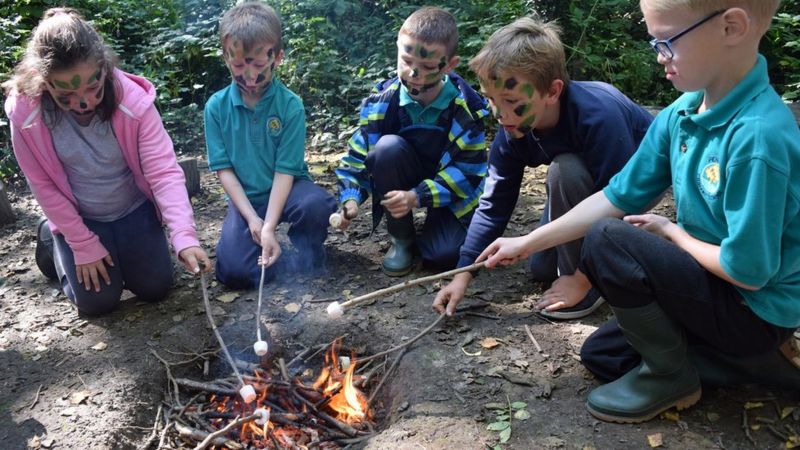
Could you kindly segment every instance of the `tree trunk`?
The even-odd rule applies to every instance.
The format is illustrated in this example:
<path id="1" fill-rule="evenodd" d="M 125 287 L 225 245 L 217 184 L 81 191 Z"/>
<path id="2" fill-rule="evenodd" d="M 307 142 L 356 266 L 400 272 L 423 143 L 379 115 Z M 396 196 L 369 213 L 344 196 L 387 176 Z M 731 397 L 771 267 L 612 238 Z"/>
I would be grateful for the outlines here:
<path id="1" fill-rule="evenodd" d="M 14 213 L 10 203 L 7 197 L 7 191 L 4 185 L 0 180 L 0 225 L 4 225 L 15 221 L 16 217 Z"/>
<path id="2" fill-rule="evenodd" d="M 177 162 L 184 172 L 186 182 L 186 186 L 189 197 L 199 194 L 201 189 L 200 180 L 200 175 L 196 158 L 191 157 L 181 159 Z"/>

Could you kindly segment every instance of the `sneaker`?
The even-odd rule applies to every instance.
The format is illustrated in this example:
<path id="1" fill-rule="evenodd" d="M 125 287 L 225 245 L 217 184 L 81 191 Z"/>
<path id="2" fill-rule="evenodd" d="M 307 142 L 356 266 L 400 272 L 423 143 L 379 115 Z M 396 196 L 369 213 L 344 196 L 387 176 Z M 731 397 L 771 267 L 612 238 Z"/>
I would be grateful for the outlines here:
<path id="1" fill-rule="evenodd" d="M 54 251 L 53 235 L 48 224 L 48 220 L 44 217 L 39 220 L 37 227 L 37 237 L 35 253 L 35 262 L 40 271 L 48 278 L 54 280 L 58 278 L 56 269 L 53 257 Z"/>
<path id="2" fill-rule="evenodd" d="M 580 302 L 574 306 L 553 311 L 540 310 L 538 314 L 547 318 L 559 320 L 567 320 L 581 318 L 585 317 L 589 315 L 602 305 L 605 301 L 599 293 L 599 292 L 592 288 Z"/>

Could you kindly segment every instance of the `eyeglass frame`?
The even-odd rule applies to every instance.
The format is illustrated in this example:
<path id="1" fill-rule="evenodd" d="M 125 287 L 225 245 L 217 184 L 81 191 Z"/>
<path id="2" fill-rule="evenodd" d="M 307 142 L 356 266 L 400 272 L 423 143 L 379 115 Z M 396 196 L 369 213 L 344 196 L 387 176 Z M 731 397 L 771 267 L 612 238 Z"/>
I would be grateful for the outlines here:
<path id="1" fill-rule="evenodd" d="M 714 12 L 690 26 L 682 31 L 667 39 L 653 39 L 648 42 L 654 50 L 668 60 L 674 59 L 674 50 L 671 48 L 673 43 L 683 36 L 719 15 L 727 11 L 727 9 L 722 9 Z"/>

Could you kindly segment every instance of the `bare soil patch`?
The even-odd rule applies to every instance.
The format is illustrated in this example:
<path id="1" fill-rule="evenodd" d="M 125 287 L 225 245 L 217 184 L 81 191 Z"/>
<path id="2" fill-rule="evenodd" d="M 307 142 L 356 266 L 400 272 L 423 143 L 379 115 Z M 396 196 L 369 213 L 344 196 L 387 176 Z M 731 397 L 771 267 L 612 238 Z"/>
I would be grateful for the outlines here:
<path id="1" fill-rule="evenodd" d="M 783 448 L 788 435 L 797 435 L 799 406 L 796 392 L 776 392 L 757 386 L 705 390 L 701 402 L 687 411 L 668 415 L 640 425 L 614 425 L 595 420 L 583 407 L 587 393 L 599 383 L 580 365 L 578 353 L 582 341 L 612 313 L 606 306 L 585 320 L 554 323 L 539 318 L 529 309 L 543 288 L 530 282 L 521 267 L 484 271 L 475 281 L 464 305 L 473 305 L 472 313 L 449 319 L 409 348 L 375 405 L 381 421 L 378 436 L 355 447 L 371 449 L 486 449 L 498 444 L 500 432 L 486 429 L 509 403 L 524 402 L 525 413 L 511 419 L 511 436 L 502 449 L 576 448 L 581 449 L 696 448 Z M 0 229 L 0 368 L 0 447 L 9 449 L 46 448 L 81 449 L 136 448 L 148 439 L 165 394 L 167 378 L 164 367 L 151 353 L 151 349 L 175 362 L 218 348 L 203 309 L 199 281 L 181 272 L 168 299 L 153 305 L 127 299 L 116 313 L 97 319 L 81 320 L 55 284 L 47 281 L 34 266 L 35 226 L 40 210 L 25 187 L 11 188 L 11 203 L 19 220 Z M 314 303 L 307 300 L 360 295 L 430 273 L 420 269 L 402 279 L 389 279 L 379 270 L 382 256 L 387 247 L 385 232 L 369 233 L 370 217 L 360 218 L 348 234 L 332 233 L 329 238 L 327 271 L 318 277 L 288 271 L 265 287 L 264 323 L 275 353 L 289 360 L 304 349 L 346 334 L 345 345 L 369 356 L 413 337 L 437 318 L 429 308 L 439 284 L 414 287 L 350 311 L 339 322 L 327 319 L 326 302 Z M 256 291 L 230 291 L 213 283 L 211 294 L 217 321 L 231 351 L 238 359 L 254 362 Z M 222 190 L 212 174 L 203 173 L 201 194 L 193 199 L 201 239 L 212 255 L 225 210 Z M 530 172 L 507 236 L 529 231 L 539 218 L 544 199 L 543 169 Z M 312 170 L 319 182 L 332 189 L 337 153 L 310 154 Z M 203 359 L 179 367 L 174 375 L 203 379 Z M 228 371 L 222 360 L 212 358 L 209 378 Z M 525 330 L 526 324 L 542 350 L 538 352 Z M 658 207 L 670 215 L 668 199 Z"/>

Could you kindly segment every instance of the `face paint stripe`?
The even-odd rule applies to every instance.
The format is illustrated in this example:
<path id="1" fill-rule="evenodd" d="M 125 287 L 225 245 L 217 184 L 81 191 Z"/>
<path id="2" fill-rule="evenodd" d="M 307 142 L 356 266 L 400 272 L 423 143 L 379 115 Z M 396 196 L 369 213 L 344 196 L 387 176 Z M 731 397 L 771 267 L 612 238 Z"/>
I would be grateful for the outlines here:
<path id="1" fill-rule="evenodd" d="M 512 90 L 518 84 L 517 80 L 513 77 L 511 77 L 506 80 L 504 84 L 505 89 Z"/>
<path id="2" fill-rule="evenodd" d="M 531 109 L 531 105 L 529 104 L 523 104 L 525 105 L 521 105 L 517 106 L 514 110 L 514 113 L 519 117 L 521 117 Z"/>
<path id="3" fill-rule="evenodd" d="M 100 79 L 101 73 L 102 73 L 102 69 L 98 69 L 88 80 L 87 83 L 92 83 Z"/>
<path id="4" fill-rule="evenodd" d="M 80 86 L 81 82 L 81 78 L 79 74 L 76 74 L 71 78 L 70 83 L 73 89 L 78 89 Z"/>
<path id="5" fill-rule="evenodd" d="M 67 83 L 60 80 L 53 80 L 56 86 L 62 89 L 70 89 L 70 85 Z"/>

